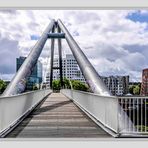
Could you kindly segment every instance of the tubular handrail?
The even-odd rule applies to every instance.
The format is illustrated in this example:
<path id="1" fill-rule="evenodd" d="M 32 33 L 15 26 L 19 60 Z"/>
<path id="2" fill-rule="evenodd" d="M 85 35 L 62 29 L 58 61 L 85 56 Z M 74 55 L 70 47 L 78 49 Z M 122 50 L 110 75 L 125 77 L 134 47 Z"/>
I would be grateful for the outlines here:
<path id="1" fill-rule="evenodd" d="M 24 117 L 34 109 L 36 105 L 37 105 L 48 95 L 53 91 L 49 89 L 44 89 L 42 90 L 33 91 L 17 95 L 13 96 L 3 97 L 0 98 L 0 137 L 4 137 L 2 136 L 12 130 L 12 128 L 16 126 Z"/>
<path id="2" fill-rule="evenodd" d="M 97 94 L 75 90 L 71 90 L 65 89 L 61 90 L 63 94 L 71 99 L 77 104 L 85 111 L 88 113 L 103 125 L 107 131 L 110 130 L 114 131 L 118 136 L 138 136 L 136 135 L 144 136 L 148 135 L 148 97 L 142 96 L 130 96 L 126 97 L 106 96 L 101 96 Z"/>
<path id="3" fill-rule="evenodd" d="M 26 95 L 32 93 L 43 91 L 50 90 L 48 89 L 43 89 L 39 90 L 35 90 L 22 93 L 13 95 L 11 96 L 0 96 L 0 99 L 9 98 L 17 97 Z"/>
<path id="4" fill-rule="evenodd" d="M 148 96 L 121 96 L 117 98 L 120 99 L 145 99 L 143 98 L 148 99 Z"/>
<path id="5" fill-rule="evenodd" d="M 80 92 L 84 94 L 89 94 L 90 95 L 97 96 L 105 98 L 110 98 L 119 99 L 115 96 L 110 96 L 106 95 L 108 96 L 103 96 L 99 94 L 95 93 L 82 91 L 78 90 L 71 89 L 67 89 L 67 90 L 71 90 L 75 92 Z"/>
<path id="6" fill-rule="evenodd" d="M 93 117 L 99 121 L 104 127 L 107 127 L 112 131 L 116 133 L 118 133 L 118 107 L 117 102 L 118 104 L 118 99 L 115 98 L 117 97 L 109 96 L 102 96 L 97 94 L 80 91 L 76 90 L 64 89 L 60 91 L 66 96 L 71 99 L 77 104 L 84 110 L 88 113 Z"/>

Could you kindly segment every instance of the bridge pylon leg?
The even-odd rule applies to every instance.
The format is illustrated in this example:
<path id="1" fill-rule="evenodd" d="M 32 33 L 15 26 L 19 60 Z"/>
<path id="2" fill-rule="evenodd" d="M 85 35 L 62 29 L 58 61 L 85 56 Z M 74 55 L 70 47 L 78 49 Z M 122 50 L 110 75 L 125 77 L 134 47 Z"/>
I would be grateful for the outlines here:
<path id="1" fill-rule="evenodd" d="M 62 39 L 58 38 L 58 44 L 59 58 L 59 65 L 60 77 L 61 87 L 62 89 L 64 85 L 63 80 L 63 74 L 62 67 L 63 69 L 62 64 L 62 47 L 61 40 Z M 58 33 L 61 33 L 61 30 L 59 26 L 56 27 L 58 27 L 57 30 L 58 28 Z"/>
<path id="2" fill-rule="evenodd" d="M 54 55 L 54 46 L 55 40 L 53 37 L 51 40 L 51 56 L 50 69 L 50 88 L 52 88 L 53 74 L 53 69 Z M 52 30 L 52 33 L 56 32 L 55 31 L 55 25 Z"/>
<path id="3" fill-rule="evenodd" d="M 14 77 L 13 78 L 7 87 L 2 95 L 4 97 L 18 94 L 24 92 L 26 84 L 27 77 L 31 75 L 31 72 L 35 66 L 40 55 L 46 42 L 48 38 L 48 33 L 50 33 L 55 23 L 55 20 L 51 20 L 50 24 L 48 25 L 46 29 L 41 36 L 35 45 L 32 49 L 31 51 L 21 66 Z"/>
<path id="4" fill-rule="evenodd" d="M 92 91 L 93 92 L 99 94 L 103 96 L 112 96 L 111 92 L 109 90 L 104 83 L 99 75 L 95 69 L 89 61 L 83 52 L 74 39 L 65 26 L 59 18 L 58 23 L 58 24 L 62 32 L 65 33 L 65 38 L 75 58 L 81 70 L 81 71 L 83 74 L 86 81 L 90 87 Z"/>

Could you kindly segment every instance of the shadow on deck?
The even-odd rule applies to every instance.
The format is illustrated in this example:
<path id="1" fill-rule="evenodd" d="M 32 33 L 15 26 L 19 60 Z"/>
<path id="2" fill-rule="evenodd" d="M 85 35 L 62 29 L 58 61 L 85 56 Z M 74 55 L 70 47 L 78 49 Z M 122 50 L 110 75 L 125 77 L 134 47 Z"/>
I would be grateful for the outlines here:
<path id="1" fill-rule="evenodd" d="M 24 120 L 10 133 L 5 137 L 8 138 L 81 138 L 107 138 L 112 137 L 102 129 L 96 124 L 82 111 L 70 100 L 66 97 L 60 93 L 53 93 L 50 95 L 34 109 L 28 117 Z"/>

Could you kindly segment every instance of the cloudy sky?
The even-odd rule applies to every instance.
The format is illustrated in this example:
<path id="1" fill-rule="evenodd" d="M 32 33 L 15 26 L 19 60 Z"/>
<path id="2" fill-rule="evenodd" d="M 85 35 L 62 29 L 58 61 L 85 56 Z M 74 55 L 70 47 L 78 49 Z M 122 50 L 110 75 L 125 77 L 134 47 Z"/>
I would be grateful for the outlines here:
<path id="1" fill-rule="evenodd" d="M 16 58 L 20 56 L 27 56 L 31 49 L 34 45 L 52 18 L 56 19 L 60 18 L 78 43 L 81 48 L 100 75 L 108 76 L 111 75 L 130 75 L 130 81 L 141 81 L 141 73 L 143 69 L 148 67 L 148 62 L 147 58 L 148 54 L 148 11 L 142 10 L 143 11 L 137 10 L 122 10 L 124 11 L 118 10 L 0 10 L 0 79 L 11 80 L 15 73 L 16 69 Z M 50 40 L 48 40 L 45 45 L 42 53 L 40 59 L 44 66 L 44 71 L 49 60 L 50 54 Z M 65 41 L 63 41 L 63 55 L 70 52 L 69 48 Z M 55 53 L 57 54 L 57 50 Z"/>

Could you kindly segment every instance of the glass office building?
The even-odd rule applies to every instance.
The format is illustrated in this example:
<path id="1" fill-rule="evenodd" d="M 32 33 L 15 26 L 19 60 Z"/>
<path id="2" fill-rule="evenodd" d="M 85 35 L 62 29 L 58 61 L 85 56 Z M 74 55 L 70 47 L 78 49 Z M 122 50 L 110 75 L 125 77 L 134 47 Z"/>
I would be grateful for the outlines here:
<path id="1" fill-rule="evenodd" d="M 27 78 L 26 91 L 29 90 L 33 90 L 33 86 L 35 86 L 35 85 L 39 87 L 42 82 L 42 65 L 40 61 L 38 61 L 33 70 L 30 76 Z M 20 57 L 16 59 L 16 71 L 18 71 L 18 70 L 21 66 L 25 60 L 27 58 L 25 57 Z"/>

